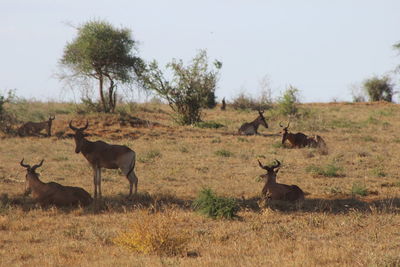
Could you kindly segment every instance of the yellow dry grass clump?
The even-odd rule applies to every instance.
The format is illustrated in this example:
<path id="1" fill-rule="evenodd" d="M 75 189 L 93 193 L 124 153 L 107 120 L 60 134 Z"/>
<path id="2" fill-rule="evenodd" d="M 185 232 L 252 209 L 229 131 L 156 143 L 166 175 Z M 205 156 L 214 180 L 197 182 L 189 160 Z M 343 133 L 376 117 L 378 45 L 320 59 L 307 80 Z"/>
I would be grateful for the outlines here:
<path id="1" fill-rule="evenodd" d="M 187 244 L 189 240 L 189 235 L 175 224 L 179 215 L 173 211 L 151 214 L 146 210 L 139 210 L 136 214 L 128 231 L 124 231 L 117 236 L 113 241 L 116 244 L 135 252 L 141 252 L 147 254 L 154 254 L 162 256 L 170 256 L 183 255 L 187 248 Z"/>

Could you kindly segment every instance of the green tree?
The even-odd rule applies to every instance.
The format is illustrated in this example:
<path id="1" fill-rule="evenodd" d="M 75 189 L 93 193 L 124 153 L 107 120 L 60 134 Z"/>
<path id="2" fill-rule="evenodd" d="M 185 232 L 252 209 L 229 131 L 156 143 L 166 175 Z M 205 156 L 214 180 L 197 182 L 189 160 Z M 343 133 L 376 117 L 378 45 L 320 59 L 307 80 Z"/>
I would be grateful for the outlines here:
<path id="1" fill-rule="evenodd" d="M 277 104 L 279 112 L 284 115 L 296 115 L 298 111 L 299 95 L 299 90 L 293 86 L 289 86 L 280 98 L 278 99 Z"/>
<path id="2" fill-rule="evenodd" d="M 214 62 L 215 69 L 210 69 L 207 54 L 205 50 L 201 50 L 193 59 L 188 66 L 184 66 L 182 60 L 172 60 L 166 67 L 172 71 L 172 77 L 170 81 L 166 80 L 156 61 L 151 62 L 147 67 L 146 73 L 142 76 L 142 81 L 145 87 L 156 92 L 161 97 L 167 100 L 170 106 L 177 114 L 177 122 L 184 125 L 189 125 L 201 121 L 201 110 L 207 107 L 210 102 L 210 95 L 214 97 L 214 94 L 218 78 L 218 70 L 222 67 L 222 63 L 218 61 Z"/>
<path id="3" fill-rule="evenodd" d="M 389 77 L 385 76 L 381 78 L 375 76 L 369 79 L 368 79 L 363 82 L 363 86 L 369 97 L 370 101 L 385 101 L 392 102 L 393 93 L 394 93 L 392 84 Z"/>
<path id="4" fill-rule="evenodd" d="M 135 56 L 136 48 L 136 42 L 131 36 L 131 30 L 122 28 L 120 29 L 116 28 L 106 21 L 98 20 L 94 20 L 88 22 L 77 28 L 78 32 L 75 38 L 65 46 L 63 55 L 60 61 L 62 67 L 65 67 L 72 72 L 66 76 L 60 78 L 93 78 L 98 80 L 100 99 L 102 106 L 104 112 L 114 112 L 116 105 L 116 92 L 118 83 L 128 83 L 137 79 L 143 69 L 144 65 L 143 61 L 139 57 Z"/>
<path id="5" fill-rule="evenodd" d="M 7 96 L 3 95 L 0 91 L 0 131 L 1 131 L 8 134 L 13 133 L 13 129 L 15 124 L 18 122 L 15 114 L 6 109 L 5 105 L 7 104 L 5 103 L 12 103 L 16 100 L 15 91 L 16 90 L 9 90 L 7 91 L 6 92 Z"/>

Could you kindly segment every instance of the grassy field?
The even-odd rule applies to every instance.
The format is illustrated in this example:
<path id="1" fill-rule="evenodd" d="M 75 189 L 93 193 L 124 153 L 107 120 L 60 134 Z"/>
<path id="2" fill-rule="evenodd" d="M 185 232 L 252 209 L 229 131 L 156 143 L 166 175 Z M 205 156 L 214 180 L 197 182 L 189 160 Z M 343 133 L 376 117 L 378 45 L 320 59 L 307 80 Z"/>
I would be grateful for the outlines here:
<path id="1" fill-rule="evenodd" d="M 111 266 L 260 266 L 266 264 L 276 266 L 400 266 L 400 175 L 398 170 L 400 158 L 400 106 L 395 104 L 375 103 L 360 103 L 303 104 L 300 109 L 304 116 L 292 119 L 291 131 L 322 135 L 329 149 L 327 154 L 314 149 L 290 149 L 281 145 L 279 122 L 288 120 L 270 111 L 265 112 L 269 128 L 259 128 L 260 136 L 237 136 L 236 132 L 240 125 L 255 118 L 258 112 L 241 112 L 230 109 L 224 112 L 218 109 L 205 111 L 204 120 L 224 124 L 224 128 L 210 129 L 175 125 L 171 120 L 169 107 L 165 105 L 143 104 L 135 106 L 129 114 L 160 125 L 132 127 L 125 111 L 114 115 L 95 114 L 77 115 L 71 105 L 52 103 L 32 103 L 28 113 L 19 113 L 20 119 L 46 117 L 50 113 L 56 115 L 52 138 L 2 136 L 0 143 L 0 266 Z M 28 164 L 35 164 L 45 158 L 43 166 L 38 169 L 42 180 L 82 187 L 93 195 L 92 171 L 83 156 L 74 152 L 75 146 L 68 123 L 72 118 L 75 125 L 83 125 L 89 119 L 88 139 L 130 146 L 137 154 L 136 174 L 139 178 L 138 196 L 133 200 L 126 199 L 129 182 L 116 170 L 103 170 L 102 181 L 103 201 L 84 208 L 37 207 L 30 197 L 23 197 L 25 169 L 18 164 L 23 157 Z M 265 172 L 258 167 L 257 158 L 266 164 L 278 158 L 283 164 L 277 178 L 278 182 L 297 185 L 306 192 L 306 200 L 302 206 L 279 203 L 266 207 L 260 204 L 260 194 L 263 184 L 258 177 Z M 203 188 L 210 188 L 220 196 L 235 198 L 240 206 L 237 219 L 230 220 L 206 218 L 193 210 L 190 205 Z M 156 233 L 155 238 L 171 237 L 163 251 L 179 246 L 180 254 L 172 256 L 133 251 L 116 240 L 136 231 L 146 236 Z M 21 107 L 11 107 L 20 112 Z"/>

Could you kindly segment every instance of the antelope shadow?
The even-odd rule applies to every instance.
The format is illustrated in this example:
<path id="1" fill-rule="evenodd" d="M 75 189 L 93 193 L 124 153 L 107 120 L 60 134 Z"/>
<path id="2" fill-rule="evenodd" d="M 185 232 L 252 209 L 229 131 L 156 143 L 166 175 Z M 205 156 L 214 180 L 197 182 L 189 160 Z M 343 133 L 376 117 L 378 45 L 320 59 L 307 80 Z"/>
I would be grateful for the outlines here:
<path id="1" fill-rule="evenodd" d="M 94 214 L 107 212 L 122 213 L 139 209 L 147 209 L 151 212 L 161 211 L 167 208 L 173 207 L 184 210 L 192 210 L 192 200 L 179 198 L 173 195 L 167 194 L 159 194 L 151 195 L 146 192 L 138 192 L 135 196 L 129 199 L 125 195 L 121 193 L 117 195 L 109 196 L 105 196 L 101 199 L 96 200 L 86 207 L 82 207 L 77 205 L 64 207 L 57 207 L 58 210 L 67 213 L 69 213 L 80 208 L 82 209 L 84 214 Z M 4 212 L 8 209 L 14 207 L 20 207 L 25 212 L 27 212 L 38 209 L 47 210 L 54 208 L 54 205 L 40 205 L 33 199 L 22 194 L 10 197 L 6 194 L 2 194 L 0 197 L 0 213 Z"/>
<path id="2" fill-rule="evenodd" d="M 260 212 L 265 207 L 271 208 L 271 209 L 286 213 L 298 212 L 319 213 L 342 214 L 346 214 L 350 212 L 357 211 L 364 213 L 378 212 L 387 213 L 400 213 L 400 198 L 387 198 L 368 201 L 360 199 L 350 196 L 343 198 L 323 199 L 325 198 L 307 198 L 301 203 L 291 203 L 286 201 L 272 200 L 268 201 L 268 203 L 262 203 L 263 199 L 259 196 L 237 200 L 242 210 L 250 210 L 256 212 Z"/>

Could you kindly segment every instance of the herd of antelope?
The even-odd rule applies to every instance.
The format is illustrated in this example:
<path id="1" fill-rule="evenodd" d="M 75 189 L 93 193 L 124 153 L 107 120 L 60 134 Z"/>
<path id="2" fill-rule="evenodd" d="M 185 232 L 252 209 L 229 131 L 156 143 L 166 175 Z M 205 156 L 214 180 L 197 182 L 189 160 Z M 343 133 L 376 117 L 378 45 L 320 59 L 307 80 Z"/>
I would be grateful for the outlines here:
<path id="1" fill-rule="evenodd" d="M 102 199 L 101 186 L 101 168 L 112 169 L 120 169 L 129 181 L 129 192 L 128 199 L 137 194 L 138 179 L 134 171 L 136 156 L 135 152 L 126 146 L 109 144 L 102 141 L 97 141 L 93 142 L 86 139 L 87 135 L 84 131 L 89 127 L 88 120 L 85 126 L 80 128 L 74 126 L 70 120 L 69 127 L 74 132 L 73 136 L 75 143 L 75 152 L 80 153 L 84 156 L 92 168 L 93 172 L 94 194 L 94 199 Z M 77 205 L 86 206 L 92 203 L 93 199 L 89 193 L 80 187 L 64 186 L 58 183 L 53 182 L 45 183 L 40 180 L 36 169 L 42 166 L 44 159 L 38 164 L 31 166 L 25 163 L 23 158 L 19 164 L 26 169 L 26 180 L 25 195 L 32 193 L 33 199 L 40 205 L 72 206 Z M 267 200 L 301 201 L 304 200 L 304 192 L 296 185 L 289 185 L 277 183 L 276 178 L 281 163 L 275 159 L 276 163 L 271 166 L 264 165 L 258 160 L 259 166 L 268 172 L 260 176 L 266 182 L 261 193 L 262 199 Z M 299 132 L 294 134 L 288 131 L 290 123 L 285 127 L 280 123 L 282 138 L 282 145 L 288 140 L 292 148 L 315 147 L 326 147 L 324 140 L 318 135 L 308 136 Z M 38 136 L 42 130 L 47 130 L 47 136 L 51 136 L 52 121 L 56 118 L 50 116 L 48 121 L 36 123 L 32 122 L 28 122 L 22 125 L 18 130 L 19 136 L 27 136 L 29 135 Z M 261 125 L 268 129 L 268 125 L 262 111 L 258 111 L 258 116 L 254 121 L 242 124 L 238 130 L 238 134 L 245 135 L 257 135 L 259 126 Z M 133 185 L 136 187 L 133 193 Z"/>
<path id="2" fill-rule="evenodd" d="M 277 183 L 276 178 L 281 163 L 276 159 L 276 164 L 270 166 L 264 166 L 259 160 L 258 163 L 261 168 L 267 171 L 267 173 L 260 176 L 265 182 L 261 195 L 264 200 L 272 200 L 297 201 L 304 201 L 304 192 L 296 185 L 289 185 Z M 308 136 L 300 132 L 296 133 L 292 133 L 288 130 L 290 123 L 285 128 L 280 122 L 279 125 L 282 129 L 281 133 L 282 135 L 282 145 L 284 145 L 287 139 L 292 148 L 303 148 L 305 147 L 326 149 L 326 144 L 322 137 L 318 135 L 314 135 Z M 268 125 L 262 111 L 258 111 L 259 114 L 257 118 L 251 122 L 242 124 L 238 130 L 238 134 L 251 135 L 258 134 L 257 129 L 261 125 L 268 129 Z"/>
<path id="3" fill-rule="evenodd" d="M 86 139 L 85 131 L 89 125 L 88 120 L 85 126 L 81 128 L 74 127 L 71 120 L 68 126 L 74 131 L 75 153 L 82 153 L 93 169 L 94 195 L 95 199 L 102 197 L 101 188 L 101 168 L 112 169 L 120 169 L 127 178 L 130 184 L 129 199 L 133 194 L 133 185 L 135 185 L 135 195 L 137 192 L 138 179 L 134 171 L 136 155 L 135 152 L 126 146 L 108 144 L 102 141 L 93 142 Z M 31 166 L 24 163 L 24 158 L 19 164 L 27 169 L 26 180 L 25 195 L 32 193 L 32 197 L 41 205 L 72 206 L 77 205 L 86 206 L 90 204 L 93 200 L 89 193 L 82 188 L 78 187 L 64 186 L 58 183 L 53 182 L 45 183 L 39 179 L 39 174 L 36 173 L 36 169 L 42 166 L 44 159 L 38 164 Z M 29 122 L 24 124 L 19 128 L 18 133 L 29 133 L 32 135 L 39 135 L 43 129 L 47 129 L 47 136 L 51 136 L 51 124 L 55 117 L 50 117 L 49 121 L 37 123 Z"/>

